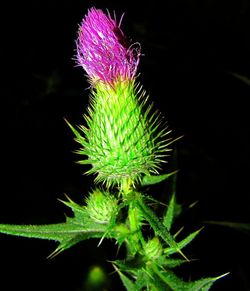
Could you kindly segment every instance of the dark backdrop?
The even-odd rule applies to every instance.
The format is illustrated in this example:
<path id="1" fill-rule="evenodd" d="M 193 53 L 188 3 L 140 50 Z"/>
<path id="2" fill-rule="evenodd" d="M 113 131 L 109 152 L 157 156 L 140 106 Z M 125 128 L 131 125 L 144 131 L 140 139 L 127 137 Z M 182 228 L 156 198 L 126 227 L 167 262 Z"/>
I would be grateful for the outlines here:
<path id="1" fill-rule="evenodd" d="M 209 0 L 203 1 L 76 1 L 37 0 L 33 1 L 2 1 L 1 6 L 1 110 L 1 172 L 0 223 L 33 224 L 53 223 L 64 221 L 67 210 L 56 198 L 63 199 L 65 193 L 80 204 L 92 184 L 92 177 L 83 176 L 84 168 L 76 164 L 77 156 L 71 152 L 76 149 L 72 134 L 62 118 L 66 118 L 74 124 L 80 123 L 88 101 L 88 87 L 84 73 L 73 61 L 76 33 L 79 23 L 89 7 L 107 8 L 111 11 L 115 10 L 118 17 L 125 12 L 122 28 L 130 38 L 141 43 L 143 55 L 139 69 L 141 74 L 139 78 L 155 103 L 155 108 L 160 108 L 175 136 L 184 135 L 175 145 L 180 172 L 178 177 L 177 198 L 185 207 L 198 200 L 198 204 L 179 219 L 176 229 L 185 224 L 187 231 L 193 231 L 202 226 L 204 220 L 217 220 L 249 223 L 249 136 L 250 58 L 250 4 L 248 0 L 220 1 Z M 117 250 L 112 250 L 112 242 L 106 242 L 96 250 L 97 241 L 84 242 L 60 255 L 52 261 L 46 260 L 46 256 L 57 246 L 52 242 L 24 239 L 1 235 L 0 244 L 1 265 L 0 290 L 84 290 L 83 282 L 89 267 L 95 264 L 103 266 L 108 273 L 112 273 L 112 268 L 105 260 L 114 258 Z M 215 284 L 214 290 L 250 290 L 249 271 L 249 235 L 222 227 L 206 226 L 202 233 L 186 252 L 199 259 L 178 271 L 185 279 L 219 275 L 226 272 L 231 272 L 230 276 Z M 155 188 L 162 199 L 167 198 L 167 184 Z M 108 290 L 117 290 L 120 286 L 114 273 Z M 163 170 L 168 172 L 172 165 L 170 157 L 170 163 Z"/>

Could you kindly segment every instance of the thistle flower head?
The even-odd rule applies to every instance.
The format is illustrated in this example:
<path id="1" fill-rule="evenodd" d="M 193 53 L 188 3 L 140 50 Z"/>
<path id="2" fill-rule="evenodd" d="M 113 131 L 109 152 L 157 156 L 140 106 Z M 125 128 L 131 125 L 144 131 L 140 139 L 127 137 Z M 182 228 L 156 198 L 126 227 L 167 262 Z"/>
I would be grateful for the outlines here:
<path id="1" fill-rule="evenodd" d="M 147 98 L 142 88 L 136 84 L 135 77 L 140 55 L 140 51 L 133 46 L 129 46 L 124 34 L 120 27 L 121 20 L 118 24 L 116 18 L 112 19 L 110 15 L 91 7 L 83 20 L 78 32 L 77 49 L 77 61 L 86 71 L 93 86 L 91 90 L 91 98 L 88 112 L 85 116 L 86 126 L 80 126 L 79 131 L 71 126 L 76 136 L 76 141 L 82 145 L 78 153 L 86 157 L 80 163 L 93 165 L 87 173 L 96 175 L 96 182 L 104 182 L 108 186 L 129 184 L 133 185 L 141 180 L 141 176 L 153 173 L 157 174 L 163 159 L 167 154 L 171 140 L 165 138 L 168 133 L 165 127 L 161 128 L 158 114 L 151 112 L 152 106 L 146 104 Z"/>
<path id="2" fill-rule="evenodd" d="M 140 55 L 140 46 L 136 45 L 130 45 L 120 27 L 121 21 L 117 22 L 116 18 L 112 19 L 110 14 L 105 14 L 102 10 L 91 8 L 79 27 L 77 43 L 77 50 L 76 58 L 78 65 L 82 66 L 89 76 L 91 82 L 95 82 L 100 81 L 111 84 L 118 80 L 132 79 L 135 77 Z"/>

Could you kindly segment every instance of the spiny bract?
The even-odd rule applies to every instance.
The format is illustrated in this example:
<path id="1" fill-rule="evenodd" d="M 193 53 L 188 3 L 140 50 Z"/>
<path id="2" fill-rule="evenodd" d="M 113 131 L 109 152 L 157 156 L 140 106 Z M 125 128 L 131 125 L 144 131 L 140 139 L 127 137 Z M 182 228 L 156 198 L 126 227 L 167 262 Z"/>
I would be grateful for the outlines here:
<path id="1" fill-rule="evenodd" d="M 156 173 L 163 156 L 171 149 L 166 148 L 169 140 L 164 139 L 167 132 L 165 128 L 159 131 L 158 128 L 160 124 L 159 115 L 150 113 L 152 106 L 145 106 L 146 99 L 144 91 L 132 82 L 123 81 L 116 84 L 115 91 L 111 86 L 106 86 L 100 83 L 92 91 L 91 105 L 88 109 L 88 114 L 84 116 L 88 127 L 79 126 L 80 132 L 71 127 L 76 135 L 76 139 L 83 147 L 77 152 L 82 155 L 86 155 L 87 159 L 79 161 L 83 164 L 90 164 L 93 166 L 87 173 L 97 173 L 96 181 L 104 181 L 109 186 L 117 184 L 120 185 L 124 180 L 128 180 L 133 183 L 139 180 L 143 174 Z"/>

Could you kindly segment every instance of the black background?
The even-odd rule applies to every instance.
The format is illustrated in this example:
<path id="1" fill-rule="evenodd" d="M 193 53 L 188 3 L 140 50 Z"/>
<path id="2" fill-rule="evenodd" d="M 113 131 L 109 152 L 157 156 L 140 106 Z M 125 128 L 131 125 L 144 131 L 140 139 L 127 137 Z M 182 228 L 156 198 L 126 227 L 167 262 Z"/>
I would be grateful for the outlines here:
<path id="1" fill-rule="evenodd" d="M 92 177 L 83 176 L 84 168 L 74 163 L 78 157 L 71 152 L 77 148 L 72 134 L 62 118 L 67 118 L 72 124 L 81 123 L 88 101 L 88 85 L 82 69 L 76 68 L 73 60 L 76 34 L 79 24 L 87 9 L 94 5 L 99 8 L 115 10 L 118 18 L 125 12 L 122 28 L 131 39 L 141 43 L 143 56 L 139 67 L 140 75 L 139 79 L 155 104 L 162 112 L 175 136 L 184 135 L 175 145 L 179 170 L 177 193 L 178 201 L 186 206 L 198 200 L 198 204 L 177 221 L 176 230 L 183 225 L 185 234 L 202 226 L 204 220 L 216 220 L 249 223 L 249 136 L 249 101 L 250 93 L 249 80 L 243 81 L 234 76 L 234 72 L 250 78 L 250 4 L 248 0 L 220 1 L 211 0 L 201 1 L 72 1 L 13 1 L 1 3 L 1 118 L 1 170 L 0 223 L 37 224 L 63 222 L 67 211 L 57 198 L 63 199 L 65 193 L 80 204 L 92 185 Z M 108 273 L 114 271 L 105 259 L 114 259 L 117 251 L 112 242 L 106 242 L 97 249 L 98 241 L 93 240 L 81 243 L 50 261 L 45 258 L 57 247 L 53 242 L 25 239 L 1 235 L 0 246 L 1 263 L 0 290 L 85 290 L 83 283 L 89 267 L 96 264 L 103 266 Z M 249 255 L 249 235 L 219 226 L 206 226 L 202 233 L 185 252 L 198 259 L 178 271 L 186 280 L 232 272 L 229 276 L 216 283 L 213 290 L 250 290 Z M 163 199 L 167 199 L 167 183 L 151 190 Z M 113 273 L 107 290 L 116 290 L 122 287 Z M 162 168 L 168 172 L 172 165 L 170 157 L 170 163 Z"/>

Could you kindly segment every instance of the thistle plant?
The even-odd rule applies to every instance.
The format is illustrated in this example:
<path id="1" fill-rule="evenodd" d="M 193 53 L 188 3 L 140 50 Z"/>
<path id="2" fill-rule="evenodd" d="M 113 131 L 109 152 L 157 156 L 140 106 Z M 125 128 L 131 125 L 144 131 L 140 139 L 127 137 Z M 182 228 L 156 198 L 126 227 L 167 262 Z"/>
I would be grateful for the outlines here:
<path id="1" fill-rule="evenodd" d="M 95 186 L 86 197 L 82 205 L 78 205 L 67 196 L 63 203 L 73 211 L 73 217 L 67 217 L 64 223 L 45 225 L 14 225 L 4 224 L 0 225 L 0 232 L 6 234 L 52 240 L 59 242 L 58 248 L 48 257 L 53 257 L 61 252 L 86 239 L 98 239 L 99 248 L 104 239 L 111 239 L 117 246 L 126 248 L 126 254 L 124 260 L 116 260 L 112 263 L 124 286 L 128 290 L 208 290 L 219 277 L 203 278 L 197 281 L 185 281 L 174 273 L 174 268 L 188 262 L 188 254 L 184 254 L 184 248 L 199 234 L 200 230 L 195 231 L 182 240 L 177 240 L 171 229 L 178 210 L 175 197 L 175 191 L 169 194 L 167 207 L 162 218 L 158 217 L 151 207 L 152 201 L 155 205 L 162 203 L 146 194 L 147 188 L 166 179 L 175 177 L 176 171 L 160 175 L 161 163 L 165 162 L 171 151 L 171 145 L 176 139 L 171 138 L 171 132 L 163 122 L 160 114 L 154 111 L 147 95 L 138 81 L 137 71 L 140 58 L 140 44 L 130 42 L 126 37 L 121 28 L 122 17 L 118 22 L 116 17 L 95 8 L 90 8 L 79 28 L 76 43 L 76 63 L 85 70 L 90 85 L 90 94 L 89 105 L 83 117 L 85 125 L 73 126 L 67 121 L 73 133 L 78 144 L 79 164 L 90 165 L 86 173 L 95 175 Z"/>

